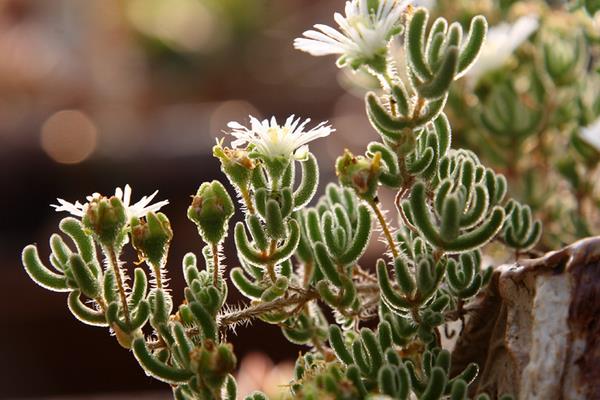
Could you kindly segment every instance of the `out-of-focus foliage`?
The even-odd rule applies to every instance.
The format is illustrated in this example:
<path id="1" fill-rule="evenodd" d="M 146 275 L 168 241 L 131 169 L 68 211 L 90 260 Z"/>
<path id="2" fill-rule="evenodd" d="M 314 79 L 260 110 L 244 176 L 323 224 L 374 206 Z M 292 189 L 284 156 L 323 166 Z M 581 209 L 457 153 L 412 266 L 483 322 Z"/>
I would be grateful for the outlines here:
<path id="1" fill-rule="evenodd" d="M 506 41 L 516 40 L 514 49 L 508 57 L 489 64 L 484 73 L 472 78 L 468 76 L 451 90 L 447 109 L 457 143 L 473 150 L 507 177 L 511 196 L 530 205 L 534 215 L 544 221 L 544 231 L 539 248 L 543 250 L 556 248 L 580 238 L 599 233 L 600 219 L 600 131 L 595 123 L 600 117 L 600 58 L 600 21 L 592 18 L 597 6 L 593 1 L 569 2 L 519 1 L 480 2 L 439 0 L 434 8 L 434 13 L 465 21 L 474 13 L 483 13 L 490 23 L 489 46 L 492 33 L 504 24 L 516 27 L 527 17 L 537 21 L 526 36 L 516 33 L 500 36 Z M 501 43 L 490 49 L 498 55 Z"/>

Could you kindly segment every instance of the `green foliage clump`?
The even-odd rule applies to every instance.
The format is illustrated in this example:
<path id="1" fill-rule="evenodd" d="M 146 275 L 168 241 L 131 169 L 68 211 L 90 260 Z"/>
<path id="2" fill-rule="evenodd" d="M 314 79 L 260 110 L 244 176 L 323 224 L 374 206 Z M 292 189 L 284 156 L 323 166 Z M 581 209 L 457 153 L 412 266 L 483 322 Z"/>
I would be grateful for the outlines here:
<path id="1" fill-rule="evenodd" d="M 235 223 L 233 234 L 239 265 L 227 269 L 219 251 L 237 207 L 220 181 L 202 183 L 187 212 L 205 243 L 200 260 L 192 252 L 183 257 L 182 270 L 186 285 L 183 300 L 177 305 L 167 286 L 168 251 L 173 235 L 168 218 L 145 198 L 133 206 L 119 196 L 95 196 L 88 204 L 60 206 L 81 218 L 64 218 L 59 227 L 63 235 L 51 235 L 50 269 L 40 258 L 36 244 L 27 246 L 21 255 L 26 271 L 35 282 L 50 290 L 68 293 L 68 307 L 76 318 L 90 325 L 109 328 L 123 347 L 131 351 L 145 373 L 170 385 L 176 399 L 234 399 L 238 397 L 235 377 L 237 360 L 227 332 L 256 319 L 278 327 L 286 339 L 306 350 L 297 360 L 288 394 L 301 399 L 335 398 L 340 399 L 388 398 L 397 399 L 488 399 L 485 393 L 472 394 L 480 366 L 471 363 L 459 374 L 450 374 L 452 354 L 442 347 L 441 335 L 448 322 L 464 321 L 466 304 L 489 283 L 493 269 L 482 267 L 483 253 L 491 242 L 504 247 L 519 257 L 533 250 L 544 233 L 534 207 L 515 201 L 506 177 L 486 166 L 473 151 L 453 146 L 452 126 L 444 108 L 448 100 L 452 105 L 456 80 L 469 74 L 483 46 L 488 24 L 481 15 L 469 19 L 468 29 L 439 17 L 429 24 L 429 12 L 423 8 L 395 10 L 401 2 L 386 0 L 349 3 L 375 33 L 383 29 L 383 47 L 370 48 L 371 43 L 357 43 L 358 54 L 343 54 L 337 64 L 374 75 L 381 89 L 365 94 L 366 113 L 377 136 L 358 156 L 347 150 L 335 161 L 339 184 L 328 183 L 314 205 L 309 206 L 319 187 L 319 165 L 305 144 L 332 132 L 324 123 L 305 133 L 303 123 L 291 116 L 282 127 L 275 120 L 253 121 L 251 129 L 232 122 L 234 141 L 230 149 L 221 140 L 213 149 L 225 176 L 239 196 L 243 218 Z M 477 120 L 498 140 L 523 146 L 544 114 L 537 109 L 529 109 L 516 82 L 509 80 L 489 88 L 477 111 Z M 577 82 L 581 48 L 568 52 L 546 44 L 541 61 L 557 88 Z M 132 281 L 123 260 L 123 248 L 129 241 L 149 268 L 152 280 L 142 267 L 134 268 Z M 250 301 L 240 308 L 227 307 L 227 273 L 234 287 Z M 579 168 L 567 160 L 560 163 L 559 171 L 576 188 L 583 179 Z M 370 267 L 366 253 L 374 236 L 381 236 L 387 249 Z M 398 219 L 391 222 L 379 199 L 384 190 L 393 192 Z M 571 143 L 586 164 L 593 165 L 594 151 L 575 138 Z M 404 65 L 391 56 L 390 41 L 401 37 L 404 44 Z M 397 18 L 390 27 L 377 19 L 386 17 L 382 6 Z M 268 399 L 266 395 L 257 391 L 244 397 L 252 400 Z M 297 46 L 317 46 L 310 40 Z"/>
<path id="2" fill-rule="evenodd" d="M 523 252 L 532 251 L 525 237 L 530 237 L 540 251 L 552 250 L 581 238 L 599 233 L 600 219 L 600 189 L 598 185 L 600 169 L 600 99 L 597 94 L 600 88 L 599 59 L 600 37 L 596 22 L 591 19 L 598 10 L 598 1 L 581 1 L 557 3 L 535 0 L 527 2 L 527 8 L 519 1 L 493 2 L 485 4 L 439 0 L 433 12 L 451 10 L 458 20 L 463 20 L 475 12 L 484 12 L 490 21 L 495 21 L 490 28 L 498 39 L 493 43 L 499 53 L 503 47 L 509 48 L 508 57 L 493 60 L 494 54 L 486 55 L 485 66 L 476 76 L 465 75 L 466 83 L 451 88 L 447 110 L 459 146 L 473 150 L 487 163 L 505 175 L 511 188 L 510 197 L 528 205 L 533 219 L 544 221 L 545 228 L 537 238 L 537 230 L 517 240 L 512 230 L 507 243 Z M 513 34 L 502 34 L 509 26 Z"/>

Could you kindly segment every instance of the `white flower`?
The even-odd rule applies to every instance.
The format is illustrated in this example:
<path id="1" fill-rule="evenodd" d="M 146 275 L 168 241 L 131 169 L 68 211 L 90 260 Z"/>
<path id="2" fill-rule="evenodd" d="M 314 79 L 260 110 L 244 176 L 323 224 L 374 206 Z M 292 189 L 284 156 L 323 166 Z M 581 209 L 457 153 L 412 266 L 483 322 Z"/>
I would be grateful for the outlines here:
<path id="1" fill-rule="evenodd" d="M 580 133 L 581 138 L 583 139 L 592 146 L 600 152 L 600 117 L 590 125 L 586 127 L 582 127 Z"/>
<path id="2" fill-rule="evenodd" d="M 293 115 L 288 117 L 284 125 L 280 126 L 274 117 L 269 120 L 266 119 L 262 121 L 250 116 L 250 120 L 251 126 L 248 128 L 235 121 L 229 122 L 227 126 L 233 130 L 229 133 L 237 139 L 232 142 L 232 148 L 237 148 L 250 144 L 254 145 L 259 153 L 266 158 L 273 159 L 277 157 L 301 159 L 305 159 L 308 153 L 308 148 L 307 144 L 315 139 L 325 137 L 335 130 L 330 125 L 326 125 L 327 122 L 322 122 L 308 131 L 304 131 L 305 126 L 311 121 L 307 119 L 300 123 L 301 119 Z"/>
<path id="3" fill-rule="evenodd" d="M 148 196 L 145 196 L 135 204 L 131 204 L 131 195 L 132 191 L 131 187 L 127 184 L 123 191 L 120 187 L 116 187 L 114 196 L 121 200 L 126 210 L 128 223 L 132 217 L 139 218 L 144 217 L 149 212 L 155 212 L 165 205 L 169 204 L 168 200 L 161 201 L 154 204 L 150 204 L 158 192 L 158 190 Z M 83 217 L 87 210 L 87 206 L 92 202 L 100 199 L 104 196 L 98 193 L 94 193 L 86 198 L 87 202 L 83 204 L 78 201 L 74 203 L 67 202 L 63 199 L 57 198 L 58 205 L 52 204 L 51 206 L 58 212 L 66 211 L 75 216 L 79 217 Z"/>
<path id="4" fill-rule="evenodd" d="M 394 32 L 403 11 L 410 4 L 410 0 L 380 0 L 376 12 L 368 7 L 368 0 L 353 0 L 345 2 L 345 17 L 338 13 L 334 13 L 334 19 L 339 26 L 340 31 L 323 24 L 313 25 L 318 30 L 308 30 L 303 33 L 304 37 L 294 39 L 294 48 L 310 53 L 315 56 L 320 56 L 334 54 L 341 54 L 340 65 L 359 63 L 370 60 L 374 57 L 385 53 L 391 36 Z"/>
<path id="5" fill-rule="evenodd" d="M 476 61 L 465 74 L 471 83 L 475 84 L 482 75 L 489 71 L 502 67 L 517 48 L 530 37 L 531 34 L 536 31 L 539 25 L 538 18 L 532 15 L 520 17 L 514 24 L 502 23 L 489 29 L 481 51 Z"/>

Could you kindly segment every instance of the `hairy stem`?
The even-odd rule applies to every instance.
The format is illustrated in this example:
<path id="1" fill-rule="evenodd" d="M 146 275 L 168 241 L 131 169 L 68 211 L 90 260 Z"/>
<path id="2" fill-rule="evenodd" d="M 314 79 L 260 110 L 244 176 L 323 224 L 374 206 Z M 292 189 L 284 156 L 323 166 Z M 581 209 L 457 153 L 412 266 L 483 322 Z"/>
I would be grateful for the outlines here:
<path id="1" fill-rule="evenodd" d="M 416 102 L 412 117 L 413 120 L 416 120 L 420 115 L 421 111 L 425 104 L 425 99 L 421 97 L 419 97 Z"/>
<path id="2" fill-rule="evenodd" d="M 213 259 L 213 284 L 216 288 L 217 287 L 219 278 L 219 253 L 218 244 L 213 243 L 211 244 L 211 248 Z"/>
<path id="3" fill-rule="evenodd" d="M 118 258 L 115 249 L 111 246 L 106 249 L 108 256 L 109 262 L 112 268 L 114 273 L 119 294 L 122 305 L 125 321 L 128 325 L 130 323 L 130 319 L 129 308 L 125 289 L 122 277 L 121 270 Z"/>
<path id="4" fill-rule="evenodd" d="M 248 321 L 270 312 L 294 305 L 303 305 L 312 300 L 319 298 L 318 292 L 312 288 L 308 290 L 301 290 L 287 297 L 282 297 L 270 302 L 261 303 L 247 307 L 241 310 L 232 311 L 221 315 L 218 319 L 218 326 L 225 327 L 239 323 L 239 322 Z M 148 348 L 152 350 L 165 347 L 164 341 L 159 341 L 148 342 Z M 199 329 L 196 327 L 186 330 L 187 336 L 194 336 L 199 334 Z"/>
<path id="5" fill-rule="evenodd" d="M 275 282 L 277 278 L 276 276 L 274 263 L 270 262 L 267 265 L 267 269 L 269 276 L 273 283 L 274 282 Z M 270 244 L 269 253 L 269 257 L 273 255 L 275 253 L 277 246 L 277 240 L 273 239 L 272 239 Z"/>
<path id="6" fill-rule="evenodd" d="M 398 258 L 399 254 L 396 244 L 393 238 L 389 227 L 378 205 L 375 201 L 369 201 L 369 204 L 372 208 L 375 213 L 388 243 L 388 246 L 394 258 Z"/>
<path id="7" fill-rule="evenodd" d="M 102 312 L 106 313 L 107 307 L 107 305 L 105 299 L 101 296 L 99 296 L 93 299 L 98 303 Z"/>
<path id="8" fill-rule="evenodd" d="M 319 298 L 318 292 L 312 289 L 300 291 L 287 297 L 279 298 L 273 301 L 257 304 L 238 311 L 233 311 L 222 315 L 219 319 L 219 326 L 225 326 L 230 325 L 257 317 L 263 314 L 293 305 L 304 304 L 312 300 Z"/>
<path id="9" fill-rule="evenodd" d="M 245 188 L 240 188 L 240 192 L 245 205 L 248 211 L 251 215 L 255 214 L 255 210 L 247 187 L 243 187 Z"/>
<path id="10" fill-rule="evenodd" d="M 314 266 L 312 262 L 308 262 L 304 264 L 304 268 L 303 285 L 306 289 L 310 284 L 311 279 Z"/>
<path id="11" fill-rule="evenodd" d="M 152 264 L 152 267 L 154 271 L 154 274 L 156 278 L 156 285 L 158 289 L 162 289 L 163 285 L 162 284 L 162 275 L 160 265 L 154 264 Z"/>

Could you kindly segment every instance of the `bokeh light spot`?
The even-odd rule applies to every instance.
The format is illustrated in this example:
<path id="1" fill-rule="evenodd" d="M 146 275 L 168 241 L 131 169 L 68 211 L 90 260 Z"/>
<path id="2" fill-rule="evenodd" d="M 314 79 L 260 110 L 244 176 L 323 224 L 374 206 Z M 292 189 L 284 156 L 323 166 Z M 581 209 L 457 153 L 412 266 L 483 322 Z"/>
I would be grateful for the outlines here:
<path id="1" fill-rule="evenodd" d="M 131 0 L 127 9 L 127 16 L 134 27 L 140 32 L 148 36 L 156 38 L 162 41 L 167 45 L 177 51 L 193 53 L 198 52 L 206 52 L 218 47 L 223 43 L 223 39 L 227 36 L 225 28 L 210 9 L 200 1 L 196 0 Z"/>
<path id="2" fill-rule="evenodd" d="M 95 150 L 97 141 L 97 129 L 92 120 L 82 112 L 78 110 L 62 110 L 51 115 L 44 123 L 41 130 L 41 145 L 43 149 L 54 161 L 64 164 L 74 164 L 82 162 L 90 156 Z"/>

